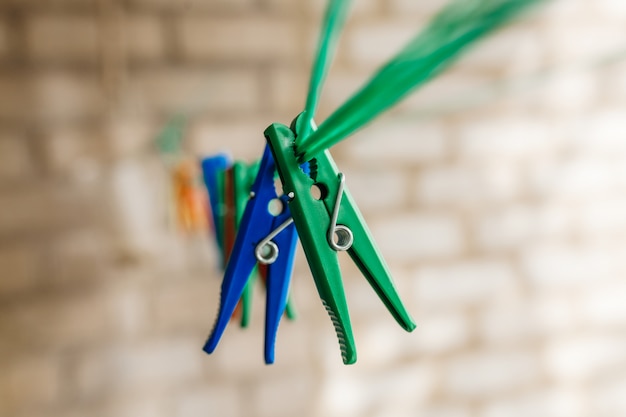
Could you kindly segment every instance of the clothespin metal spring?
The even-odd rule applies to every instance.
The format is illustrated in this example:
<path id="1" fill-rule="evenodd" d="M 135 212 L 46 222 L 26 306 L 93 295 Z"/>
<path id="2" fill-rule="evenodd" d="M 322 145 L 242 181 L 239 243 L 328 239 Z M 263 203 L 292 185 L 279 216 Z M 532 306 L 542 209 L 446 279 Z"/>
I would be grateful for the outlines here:
<path id="1" fill-rule="evenodd" d="M 293 223 L 293 218 L 290 217 L 275 229 L 262 240 L 259 243 L 255 248 L 255 257 L 261 264 L 268 265 L 273 264 L 278 259 L 279 253 L 279 248 L 272 240 L 281 232 L 286 228 Z"/>
<path id="2" fill-rule="evenodd" d="M 338 174 L 339 183 L 336 200 L 331 219 L 331 225 L 329 228 L 327 236 L 328 242 L 332 249 L 336 251 L 345 251 L 351 248 L 354 241 L 354 237 L 352 231 L 346 226 L 337 224 L 338 217 L 345 184 L 345 176 L 341 171 Z"/>

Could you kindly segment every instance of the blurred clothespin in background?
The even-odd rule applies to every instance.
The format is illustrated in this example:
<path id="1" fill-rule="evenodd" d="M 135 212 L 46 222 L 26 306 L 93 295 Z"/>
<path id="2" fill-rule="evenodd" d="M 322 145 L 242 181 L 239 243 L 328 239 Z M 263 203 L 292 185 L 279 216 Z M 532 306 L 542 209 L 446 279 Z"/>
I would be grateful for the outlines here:
<path id="1" fill-rule="evenodd" d="M 277 331 L 280 320 L 288 305 L 288 296 L 295 255 L 297 237 L 285 196 L 277 192 L 274 181 L 276 173 L 275 164 L 268 146 L 266 148 L 255 181 L 251 189 L 233 248 L 226 267 L 220 298 L 220 306 L 215 324 L 204 348 L 209 353 L 214 351 L 240 298 L 246 296 L 247 288 L 251 285 L 250 278 L 258 264 L 263 266 L 266 278 L 265 363 L 274 363 L 274 349 Z M 293 308 L 288 308 L 287 312 L 288 316 L 293 316 Z"/>
<path id="2" fill-rule="evenodd" d="M 276 198 L 276 192 L 274 188 L 274 170 L 273 165 L 269 170 L 263 165 L 263 161 L 249 164 L 239 161 L 232 163 L 227 155 L 219 154 L 202 160 L 205 183 L 209 191 L 216 242 L 221 251 L 223 266 L 226 270 L 224 281 L 233 274 L 226 266 L 231 264 L 242 266 L 242 256 L 241 245 L 237 245 L 236 238 L 245 234 L 237 231 L 249 229 L 251 216 L 270 227 L 276 222 L 271 213 L 270 200 Z M 259 262 L 258 267 L 256 258 L 251 262 L 246 264 L 245 268 L 239 268 L 236 273 L 237 277 L 232 281 L 242 286 L 236 290 L 222 289 L 222 297 L 228 298 L 228 308 L 221 308 L 218 320 L 223 331 L 229 318 L 241 313 L 241 327 L 248 327 L 251 314 L 252 293 L 258 274 L 266 284 L 268 300 L 275 299 L 278 264 L 271 266 L 272 262 Z M 295 315 L 293 305 L 287 297 L 288 282 L 284 287 L 285 297 L 277 296 L 283 304 L 276 319 L 270 318 L 270 321 L 279 320 L 286 308 L 288 318 L 293 319 Z M 252 215 L 244 215 L 249 198 L 266 202 Z M 288 256 L 286 251 L 280 261 L 286 260 L 287 264 L 283 266 L 287 281 L 290 277 L 293 264 L 294 251 Z M 270 176 L 261 184 L 252 184 L 259 176 L 259 166 Z M 274 204 L 283 204 L 277 199 Z M 273 196 L 269 199 L 265 199 L 269 195 Z M 275 336 L 269 339 L 274 340 Z"/>
<path id="3" fill-rule="evenodd" d="M 206 191 L 202 184 L 200 169 L 196 159 L 184 153 L 181 147 L 184 135 L 185 117 L 177 116 L 170 119 L 156 139 L 156 145 L 160 156 L 167 170 L 169 178 L 168 192 L 169 223 L 176 226 L 176 229 L 188 234 L 206 231 L 209 225 L 208 218 L 209 209 Z"/>

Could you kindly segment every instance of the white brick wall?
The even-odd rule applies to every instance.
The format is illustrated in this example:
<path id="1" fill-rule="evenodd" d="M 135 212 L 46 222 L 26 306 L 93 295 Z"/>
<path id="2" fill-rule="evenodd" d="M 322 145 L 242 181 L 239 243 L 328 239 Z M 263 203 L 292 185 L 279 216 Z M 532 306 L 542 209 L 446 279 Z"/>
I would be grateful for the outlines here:
<path id="1" fill-rule="evenodd" d="M 565 289 L 575 287 L 583 287 L 612 280 L 618 280 L 624 270 L 623 250 L 616 248 L 609 248 L 601 246 L 589 246 L 583 247 L 547 245 L 536 245 L 523 256 L 523 267 L 526 275 L 534 286 L 541 288 Z"/>
<path id="2" fill-rule="evenodd" d="M 216 121 L 206 120 L 196 120 L 188 126 L 187 143 L 191 151 L 195 154 L 206 156 L 221 152 L 225 152 L 235 158 L 247 161 L 258 160 L 262 154 L 265 144 L 263 132 L 272 122 L 259 118 L 246 118 L 240 116 L 231 120 Z M 278 121 L 287 124 L 291 121 Z"/>
<path id="3" fill-rule="evenodd" d="M 27 39 L 29 51 L 34 60 L 52 60 L 81 61 L 93 62 L 97 59 L 98 51 L 98 38 L 97 23 L 93 17 L 80 15 L 72 16 L 41 15 L 30 20 L 27 26 Z"/>
<path id="4" fill-rule="evenodd" d="M 0 134 L 0 152 L 3 156 L 3 162 L 0 166 L 0 181 L 12 181 L 25 179 L 32 175 L 33 167 L 33 160 L 28 148 L 28 143 L 23 136 L 16 132 L 4 132 Z"/>
<path id="5" fill-rule="evenodd" d="M 293 119 L 304 109 L 306 98 L 306 91 L 308 87 L 308 68 L 304 69 L 293 66 L 279 66 L 274 68 L 269 69 L 269 75 L 265 81 L 268 87 L 267 96 L 262 97 L 262 107 L 265 109 L 273 109 L 279 114 L 271 116 L 275 119 L 271 121 L 267 120 L 267 126 L 271 123 L 276 122 L 289 125 Z M 322 95 L 324 100 L 329 93 L 325 91 Z"/>
<path id="6" fill-rule="evenodd" d="M 137 61 L 156 61 L 163 58 L 166 47 L 165 45 L 167 41 L 163 32 L 161 19 L 159 15 L 139 15 L 129 16 L 125 22 L 125 26 L 128 31 L 128 54 Z"/>
<path id="7" fill-rule="evenodd" d="M 285 19 L 273 19 L 243 18 L 231 19 L 225 18 L 217 19 L 209 17 L 185 17 L 178 22 L 183 51 L 190 59 L 214 59 L 256 61 L 268 61 L 278 59 L 284 59 L 294 56 L 298 45 L 295 25 Z M 237 42 L 224 42 L 224 39 L 237 39 Z"/>
<path id="8" fill-rule="evenodd" d="M 440 214 L 424 214 L 417 213 L 409 215 L 403 214 L 379 219 L 370 223 L 373 235 L 376 239 L 380 241 L 382 250 L 389 262 L 409 263 L 425 259 L 448 259 L 462 253 L 464 246 L 463 231 L 457 218 Z"/>
<path id="9" fill-rule="evenodd" d="M 0 87 L 4 93 L 0 97 L 0 117 L 5 121 L 21 121 L 30 120 L 32 105 L 29 93 L 30 83 L 29 78 L 24 75 L 15 74 L 7 71 L 0 71 Z"/>
<path id="10" fill-rule="evenodd" d="M 172 415 L 183 417 L 192 417 L 200 415 L 210 415 L 219 410 L 221 416 L 228 417 L 234 417 L 242 415 L 242 409 L 245 409 L 246 399 L 235 385 L 216 384 L 212 385 L 199 387 L 184 393 L 174 401 Z"/>
<path id="11" fill-rule="evenodd" d="M 0 59 L 5 59 L 5 55 L 8 53 L 9 49 L 9 43 L 8 36 L 9 36 L 6 22 L 4 19 L 0 21 Z"/>
<path id="12" fill-rule="evenodd" d="M 287 124 L 302 110 L 323 2 L 274 0 L 130 0 L 125 2 L 37 1 L 0 3 L 0 416 L 5 417 L 264 417 L 268 416 L 473 417 L 623 417 L 626 413 L 625 305 L 626 177 L 625 62 L 586 65 L 604 53 L 622 48 L 626 9 L 621 0 L 558 0 L 529 14 L 465 56 L 444 75 L 332 150 L 391 270 L 402 297 L 419 327 L 411 334 L 401 330 L 346 253 L 339 255 L 359 356 L 356 366 L 342 366 L 336 337 L 300 248 L 292 285 L 299 320 L 280 324 L 274 366 L 262 362 L 265 292 L 259 282 L 254 292 L 252 324 L 245 330 L 231 322 L 216 352 L 208 357 L 201 350 L 218 309 L 220 277 L 216 244 L 203 232 L 178 236 L 168 224 L 167 188 L 170 180 L 152 141 L 176 112 L 188 114 L 182 152 L 192 159 L 228 149 L 235 159 L 256 160 L 264 147 L 263 131 L 272 121 Z M 320 102 L 318 125 L 363 83 L 377 66 L 432 16 L 445 1 L 369 0 L 355 3 Z M 549 77 L 531 77 L 546 69 Z"/>
<path id="13" fill-rule="evenodd" d="M 443 165 L 430 169 L 425 169 L 419 177 L 416 183 L 416 191 L 420 202 L 426 205 L 436 206 L 457 205 L 455 206 L 473 205 L 488 203 L 494 204 L 519 198 L 523 190 L 523 185 L 521 175 L 511 163 L 506 164 L 494 162 L 489 164 L 469 166 L 447 166 Z"/>
<path id="14" fill-rule="evenodd" d="M 614 110 L 610 108 L 602 108 L 601 107 L 592 110 L 588 117 L 583 118 L 577 123 L 575 122 L 570 124 L 572 141 L 578 148 L 580 153 L 587 155 L 611 156 L 620 157 L 626 150 L 626 146 L 624 143 L 623 138 L 626 133 L 626 127 L 623 122 L 623 116 L 619 110 Z"/>
<path id="15" fill-rule="evenodd" d="M 478 246 L 482 249 L 492 251 L 515 249 L 530 247 L 539 242 L 557 239 L 567 239 L 574 234 L 578 227 L 578 219 L 574 210 L 566 203 L 542 205 L 537 206 L 521 204 L 508 204 L 503 207 L 485 211 L 480 213 L 475 221 L 475 236 Z"/>
<path id="16" fill-rule="evenodd" d="M 61 362 L 56 356 L 47 357 L 28 355 L 15 356 L 16 361 L 5 361 L 2 367 L 3 371 L 0 377 L 0 390 L 2 401 L 0 401 L 0 409 L 4 415 L 17 415 L 22 409 L 31 410 L 55 404 L 59 399 L 62 389 L 62 379 Z"/>
<path id="17" fill-rule="evenodd" d="M 37 285 L 38 275 L 41 262 L 37 248 L 32 245 L 23 244 L 21 245 L 14 245 L 0 249 L 0 268 L 3 272 L 3 278 L 0 282 L 2 288 L 1 293 L 7 297 L 26 291 L 31 290 Z"/>
<path id="18" fill-rule="evenodd" d="M 623 302 L 624 296 L 626 292 L 626 286 L 620 281 L 611 284 L 603 285 L 586 292 L 579 301 L 577 309 L 581 317 L 588 326 L 597 327 L 618 328 L 626 322 L 626 308 Z"/>
<path id="19" fill-rule="evenodd" d="M 444 369 L 444 391 L 447 395 L 465 398 L 482 398 L 505 393 L 513 390 L 522 389 L 534 385 L 541 377 L 541 370 L 539 358 L 534 355 L 522 351 L 516 352 L 515 350 L 507 352 L 491 351 L 487 350 L 480 353 L 470 353 L 451 360 Z"/>
<path id="20" fill-rule="evenodd" d="M 130 3 L 133 7 L 152 11 L 156 10 L 169 12 L 174 11 L 186 10 L 190 9 L 195 11 L 199 10 L 203 11 L 207 10 L 211 11 L 226 12 L 246 10 L 254 6 L 253 0 L 215 0 L 211 2 L 206 2 L 198 0 L 186 1 L 174 0 L 176 1 L 160 0 L 131 0 Z"/>
<path id="21" fill-rule="evenodd" d="M 555 341 L 546 346 L 543 356 L 548 374 L 553 378 L 563 381 L 574 382 L 589 380 L 595 376 L 609 372 L 619 366 L 623 366 L 626 360 L 624 356 L 626 340 L 618 335 L 606 334 L 583 334 Z"/>
<path id="22" fill-rule="evenodd" d="M 446 155 L 448 147 L 448 137 L 445 127 L 438 123 L 424 123 L 417 126 L 404 123 L 393 124 L 387 123 L 380 123 L 367 128 L 347 141 L 344 148 L 347 154 L 346 159 L 369 166 L 386 167 L 390 164 L 414 165 L 420 163 L 439 160 Z"/>
<path id="23" fill-rule="evenodd" d="M 467 124 L 461 132 L 459 146 L 460 150 L 465 157 L 475 160 L 506 158 L 508 160 L 527 157 L 532 158 L 544 153 L 559 144 L 549 124 L 539 121 L 534 117 L 526 117 L 512 116 L 514 117 L 487 118 L 483 120 Z"/>
<path id="24" fill-rule="evenodd" d="M 503 260 L 493 259 L 485 259 L 459 263 L 454 263 L 449 266 L 435 266 L 419 268 L 415 279 L 415 295 L 420 304 L 428 304 L 439 307 L 446 305 L 451 308 L 480 303 L 487 303 L 492 300 L 497 300 L 516 293 L 517 286 L 515 274 L 510 265 Z"/>
<path id="25" fill-rule="evenodd" d="M 406 206 L 412 196 L 407 191 L 410 180 L 400 172 L 380 167 L 369 167 L 365 166 L 358 169 L 354 169 L 349 171 L 343 170 L 346 179 L 346 183 L 350 191 L 362 212 L 367 213 L 377 212 L 383 215 L 392 212 L 396 212 Z"/>
<path id="26" fill-rule="evenodd" d="M 442 7 L 447 3 L 442 0 L 433 1 L 422 3 L 422 4 L 413 2 L 409 0 L 392 0 L 390 3 L 391 10 L 395 13 L 399 15 L 411 16 L 422 13 L 429 16 L 437 12 Z"/>
<path id="27" fill-rule="evenodd" d="M 397 20 L 372 24 L 371 22 L 364 22 L 353 28 L 348 37 L 348 47 L 349 53 L 352 63 L 355 67 L 364 67 L 369 68 L 372 72 L 390 58 L 415 35 L 416 28 L 420 26 L 421 21 L 412 20 L 400 24 Z"/>
<path id="28" fill-rule="evenodd" d="M 11 193 L 0 196 L 0 204 L 4 208 L 0 213 L 0 226 L 5 237 L 21 233 L 28 233 L 36 230 L 41 231 L 45 230 L 49 231 L 75 222 L 77 214 L 81 212 L 83 222 L 89 220 L 89 206 L 91 202 L 84 198 L 77 202 L 72 198 L 76 195 L 80 195 L 80 190 L 67 188 L 63 189 L 53 185 L 30 185 Z M 45 206 L 37 203 L 43 198 L 48 202 Z"/>
<path id="29" fill-rule="evenodd" d="M 479 330 L 480 340 L 489 345 L 502 346 L 509 348 L 531 343 L 537 339 L 541 332 L 541 327 L 536 323 L 542 319 L 537 314 L 533 314 L 533 306 L 529 303 L 524 303 L 517 300 L 508 300 L 505 298 L 495 305 L 485 309 L 481 312 L 478 318 L 479 322 Z"/>
<path id="30" fill-rule="evenodd" d="M 419 332 L 412 336 L 410 341 L 403 340 L 403 343 L 409 343 L 408 346 L 415 347 L 416 351 L 426 355 L 443 355 L 463 349 L 468 346 L 472 329 L 472 325 L 469 319 L 461 313 L 457 312 L 441 312 L 443 313 L 421 314 L 418 319 Z M 419 309 L 420 304 L 416 303 Z"/>
<path id="31" fill-rule="evenodd" d="M 482 417 L 498 417 L 511 416 L 518 417 L 533 415 L 540 415 L 550 417 L 583 416 L 585 408 L 585 403 L 579 392 L 575 389 L 564 389 L 544 390 L 533 392 L 510 398 L 490 402 L 483 409 L 479 415 Z"/>
<path id="32" fill-rule="evenodd" d="M 592 390 L 592 394 L 589 403 L 590 412 L 594 415 L 611 416 L 617 416 L 621 414 L 626 406 L 626 402 L 623 395 L 624 390 L 626 387 L 626 383 L 623 378 L 617 377 L 619 378 L 610 378 L 595 386 Z"/>
<path id="33" fill-rule="evenodd" d="M 227 112 L 248 112 L 258 109 L 260 97 L 258 76 L 252 71 L 244 69 L 227 70 L 223 69 L 216 70 L 184 69 L 177 67 L 164 68 L 160 67 L 156 69 L 150 69 L 131 76 L 132 83 L 129 87 L 130 97 L 138 111 L 150 114 L 156 111 L 162 113 L 164 118 L 181 111 L 190 112 L 206 111 Z M 194 99 L 190 100 L 191 95 Z"/>
<path id="34" fill-rule="evenodd" d="M 29 119 L 33 119 L 59 123 L 64 122 L 75 123 L 80 119 L 97 117 L 101 115 L 104 110 L 105 102 L 97 74 L 75 74 L 52 70 L 35 77 L 31 85 L 32 91 L 26 91 L 32 94 L 28 113 Z"/>
<path id="35" fill-rule="evenodd" d="M 89 180 L 90 173 L 95 176 L 101 169 L 101 157 L 107 150 L 105 145 L 101 139 L 101 133 L 93 129 L 81 129 L 67 124 L 54 129 L 48 129 L 43 135 L 44 164 L 48 172 L 61 176 L 72 177 L 77 180 Z"/>

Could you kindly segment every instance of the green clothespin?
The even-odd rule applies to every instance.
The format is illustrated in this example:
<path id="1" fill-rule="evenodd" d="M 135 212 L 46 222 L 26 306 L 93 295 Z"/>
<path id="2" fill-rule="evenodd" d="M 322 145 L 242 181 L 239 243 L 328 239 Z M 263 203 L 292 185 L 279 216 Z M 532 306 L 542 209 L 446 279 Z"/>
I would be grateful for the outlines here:
<path id="1" fill-rule="evenodd" d="M 258 169 L 258 164 L 254 164 L 250 166 L 240 161 L 236 161 L 231 167 L 224 172 L 224 200 L 226 203 L 226 216 L 224 226 L 224 265 L 226 265 L 234 244 L 237 231 L 247 202 L 249 198 L 250 190 Z M 253 270 L 240 300 L 241 312 L 240 326 L 245 328 L 249 325 L 252 309 L 253 290 L 257 275 L 257 271 Z"/>
<path id="2" fill-rule="evenodd" d="M 294 152 L 295 134 L 301 127 L 291 129 L 284 125 L 274 124 L 266 129 L 265 134 L 273 154 L 285 193 L 290 198 L 289 206 L 319 294 L 336 330 L 344 363 L 351 364 L 356 361 L 356 351 L 337 255 L 337 251 L 347 251 L 399 324 L 407 331 L 415 329 L 415 324 L 401 301 L 384 260 L 378 250 L 363 218 L 344 183 L 344 176 L 338 170 L 328 151 L 320 152 L 310 162 L 310 176 L 303 172 Z M 316 199 L 311 192 L 315 186 L 321 195 Z M 306 121 L 304 117 L 299 117 L 295 123 Z"/>

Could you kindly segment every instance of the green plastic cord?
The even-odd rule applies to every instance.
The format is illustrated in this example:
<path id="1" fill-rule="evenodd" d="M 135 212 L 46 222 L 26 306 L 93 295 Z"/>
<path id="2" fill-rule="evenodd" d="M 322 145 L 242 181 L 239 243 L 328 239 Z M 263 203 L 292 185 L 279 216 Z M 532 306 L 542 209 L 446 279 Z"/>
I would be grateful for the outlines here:
<path id="1" fill-rule="evenodd" d="M 465 49 L 486 35 L 509 21 L 530 5 L 544 0 L 453 0 L 431 21 L 425 29 L 414 38 L 394 57 L 386 64 L 356 93 L 319 126 L 318 130 L 297 141 L 297 154 L 300 162 L 308 161 L 321 151 L 330 147 L 352 134 L 417 88 L 437 75 L 453 63 Z"/>
<path id="2" fill-rule="evenodd" d="M 336 49 L 339 35 L 345 23 L 351 1 L 349 0 L 330 0 L 327 6 L 318 43 L 316 57 L 312 68 L 308 94 L 305 107 L 306 123 L 302 123 L 303 131 L 299 132 L 299 136 L 308 136 L 312 130 L 311 126 L 315 113 L 324 81 L 331 65 Z"/>
<path id="3" fill-rule="evenodd" d="M 393 121 L 413 121 L 418 118 L 424 119 L 441 116 L 477 107 L 506 96 L 524 92 L 540 87 L 553 80 L 557 77 L 569 72 L 587 72 L 606 68 L 626 60 L 626 45 L 610 52 L 582 60 L 573 64 L 569 63 L 563 65 L 543 68 L 534 72 L 511 78 L 502 78 L 488 81 L 477 87 L 468 89 L 454 95 L 454 97 L 446 96 L 421 108 L 407 111 L 395 116 Z"/>

